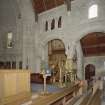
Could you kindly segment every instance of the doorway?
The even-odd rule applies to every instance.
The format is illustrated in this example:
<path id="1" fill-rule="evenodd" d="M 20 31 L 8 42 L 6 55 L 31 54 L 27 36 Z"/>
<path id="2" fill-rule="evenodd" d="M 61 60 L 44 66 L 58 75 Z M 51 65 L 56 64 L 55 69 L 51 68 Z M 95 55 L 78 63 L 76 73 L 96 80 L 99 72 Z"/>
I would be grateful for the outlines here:
<path id="1" fill-rule="evenodd" d="M 60 67 L 61 62 L 63 64 L 65 64 L 66 58 L 65 50 L 65 46 L 62 40 L 58 39 L 52 39 L 54 40 L 50 40 L 48 43 L 48 62 L 50 67 L 52 68 L 53 66 L 53 77 L 56 79 L 53 81 L 58 82 L 59 81 Z"/>
<path id="2" fill-rule="evenodd" d="M 86 64 L 85 71 L 85 79 L 89 81 L 91 81 L 93 76 L 95 76 L 95 66 L 92 64 L 88 64 L 87 66 Z"/>

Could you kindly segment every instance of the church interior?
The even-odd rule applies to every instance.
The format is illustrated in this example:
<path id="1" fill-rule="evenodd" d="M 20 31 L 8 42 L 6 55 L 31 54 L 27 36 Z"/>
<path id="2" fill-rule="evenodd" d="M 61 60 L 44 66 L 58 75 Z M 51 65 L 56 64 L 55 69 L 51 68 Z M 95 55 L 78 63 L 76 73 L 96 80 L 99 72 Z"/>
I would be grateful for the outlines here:
<path id="1" fill-rule="evenodd" d="M 105 105 L 105 0 L 0 0 L 0 105 Z"/>

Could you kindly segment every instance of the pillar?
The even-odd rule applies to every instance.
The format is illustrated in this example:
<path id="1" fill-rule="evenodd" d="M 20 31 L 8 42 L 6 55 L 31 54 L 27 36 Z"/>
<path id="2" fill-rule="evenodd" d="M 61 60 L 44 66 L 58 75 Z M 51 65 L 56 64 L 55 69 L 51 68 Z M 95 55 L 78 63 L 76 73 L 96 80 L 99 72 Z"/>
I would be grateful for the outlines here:
<path id="1" fill-rule="evenodd" d="M 74 41 L 70 42 L 72 43 L 68 43 L 68 45 L 66 47 L 66 52 L 67 58 L 65 66 L 69 73 L 70 71 L 71 73 L 70 77 L 71 81 L 72 81 L 76 80 L 74 79 L 74 75 L 72 71 L 74 68 L 74 63 L 73 59 L 76 53 L 76 42 Z"/>
<path id="2" fill-rule="evenodd" d="M 23 39 L 22 42 L 23 43 L 22 50 L 22 57 L 23 65 L 23 69 L 26 69 L 27 61 L 27 56 L 29 60 L 29 69 L 32 69 L 30 70 L 35 71 L 35 62 L 36 64 L 35 60 L 36 61 L 35 57 L 36 57 L 35 53 L 36 53 L 35 45 L 35 41 L 39 39 L 35 39 L 36 32 L 35 28 L 36 29 L 35 25 L 36 27 L 35 18 L 35 14 L 33 9 L 31 0 L 16 0 L 20 2 L 17 3 L 19 3 L 22 16 L 21 15 L 22 25 L 22 33 L 23 31 L 22 36 L 23 36 L 22 39 Z"/>
<path id="3" fill-rule="evenodd" d="M 82 80 L 83 78 L 84 73 L 83 72 L 83 54 L 80 42 L 79 40 L 76 45 L 77 57 L 77 77 Z"/>

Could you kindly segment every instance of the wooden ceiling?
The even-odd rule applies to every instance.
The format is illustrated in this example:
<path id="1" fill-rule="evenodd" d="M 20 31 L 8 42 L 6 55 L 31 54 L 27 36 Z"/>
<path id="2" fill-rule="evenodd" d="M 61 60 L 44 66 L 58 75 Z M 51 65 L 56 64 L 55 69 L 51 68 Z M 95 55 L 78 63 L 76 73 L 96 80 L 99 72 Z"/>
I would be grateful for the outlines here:
<path id="1" fill-rule="evenodd" d="M 84 56 L 100 56 L 105 55 L 105 33 L 99 32 L 93 32 L 95 33 L 91 33 L 87 35 L 81 39 L 81 43 L 83 51 Z"/>
<path id="2" fill-rule="evenodd" d="M 36 13 L 41 13 L 50 9 L 54 8 L 63 4 L 67 1 L 69 0 L 33 0 L 33 6 Z M 72 1 L 74 0 L 70 0 Z"/>

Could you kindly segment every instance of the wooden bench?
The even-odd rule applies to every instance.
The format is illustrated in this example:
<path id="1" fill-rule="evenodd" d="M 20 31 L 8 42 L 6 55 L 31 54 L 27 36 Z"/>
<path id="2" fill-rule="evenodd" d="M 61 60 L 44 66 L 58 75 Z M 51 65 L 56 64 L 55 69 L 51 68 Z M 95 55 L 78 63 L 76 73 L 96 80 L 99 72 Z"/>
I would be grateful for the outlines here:
<path id="1" fill-rule="evenodd" d="M 80 104 L 81 105 L 86 105 L 87 104 L 89 100 L 91 95 L 89 94 L 87 95 L 86 95 Z"/>
<path id="2" fill-rule="evenodd" d="M 78 91 L 79 89 L 79 85 L 78 84 L 76 85 L 71 87 L 63 90 L 63 91 L 57 93 L 53 93 L 49 95 L 43 96 L 38 97 L 37 99 L 33 100 L 33 104 L 31 105 L 65 105 L 63 104 L 68 102 L 67 101 L 72 99 L 74 97 L 74 93 Z"/>
<path id="3" fill-rule="evenodd" d="M 97 90 L 93 96 L 92 96 L 87 105 L 101 105 L 101 96 L 100 98 L 101 94 L 101 90 L 97 89 Z"/>
<path id="4" fill-rule="evenodd" d="M 97 89 L 97 90 L 94 95 L 92 94 L 86 95 L 83 100 L 80 104 L 81 105 L 101 105 L 101 101 L 100 96 L 101 94 L 101 90 Z"/>

